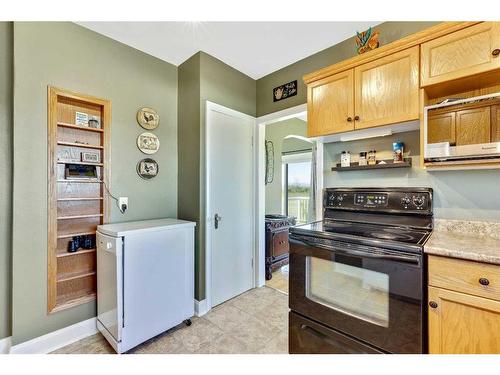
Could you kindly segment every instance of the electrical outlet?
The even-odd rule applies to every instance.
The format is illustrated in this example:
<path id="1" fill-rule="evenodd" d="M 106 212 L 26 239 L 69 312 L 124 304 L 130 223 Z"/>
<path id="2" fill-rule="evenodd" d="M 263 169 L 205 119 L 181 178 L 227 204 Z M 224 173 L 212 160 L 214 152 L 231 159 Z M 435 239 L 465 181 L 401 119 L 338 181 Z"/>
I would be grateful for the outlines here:
<path id="1" fill-rule="evenodd" d="M 118 206 L 121 212 L 124 213 L 128 208 L 128 197 L 119 197 L 118 200 Z"/>

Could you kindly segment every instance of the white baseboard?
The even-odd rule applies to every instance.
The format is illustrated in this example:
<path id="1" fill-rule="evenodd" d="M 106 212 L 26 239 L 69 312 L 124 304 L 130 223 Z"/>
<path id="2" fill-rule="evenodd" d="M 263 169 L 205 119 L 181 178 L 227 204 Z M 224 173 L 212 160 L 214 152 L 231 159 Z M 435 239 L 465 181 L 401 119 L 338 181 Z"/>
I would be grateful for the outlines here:
<path id="1" fill-rule="evenodd" d="M 205 315 L 208 311 L 207 299 L 200 301 L 195 300 L 195 315 L 198 317 Z"/>
<path id="2" fill-rule="evenodd" d="M 92 335 L 98 332 L 96 324 L 96 317 L 89 319 L 58 330 L 11 347 L 9 352 L 12 354 L 46 354 L 65 346 Z"/>
<path id="3" fill-rule="evenodd" d="M 10 350 L 11 346 L 11 337 L 5 337 L 7 338 L 0 339 L 0 354 L 8 354 Z"/>

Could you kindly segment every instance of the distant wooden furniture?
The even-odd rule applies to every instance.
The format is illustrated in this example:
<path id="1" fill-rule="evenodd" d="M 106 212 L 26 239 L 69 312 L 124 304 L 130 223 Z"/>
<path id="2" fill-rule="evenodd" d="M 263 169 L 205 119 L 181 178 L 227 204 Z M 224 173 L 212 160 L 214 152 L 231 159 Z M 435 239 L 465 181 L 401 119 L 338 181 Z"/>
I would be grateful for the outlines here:
<path id="1" fill-rule="evenodd" d="M 109 182 L 109 146 L 110 136 L 111 106 L 110 101 L 59 89 L 49 86 L 48 91 L 48 255 L 48 312 L 51 313 L 75 306 L 96 299 L 96 249 L 80 249 L 75 252 L 67 252 L 69 242 L 76 236 L 94 236 L 94 244 L 97 225 L 107 222 L 109 212 L 102 182 Z M 98 172 L 98 179 L 76 180 L 66 179 L 65 172 L 66 164 L 95 165 Z M 75 125 L 76 111 L 100 118 L 99 129 Z M 95 152 L 99 154 L 99 163 L 81 162 L 81 152 Z"/>
<path id="2" fill-rule="evenodd" d="M 272 271 L 284 265 L 288 264 L 289 250 L 289 227 L 295 225 L 296 221 L 295 218 L 289 217 L 282 215 L 266 215 L 265 224 L 265 238 L 266 242 L 265 251 L 265 260 L 266 280 L 270 280 L 272 277 Z"/>
<path id="3" fill-rule="evenodd" d="M 428 309 L 429 325 L 429 353 L 434 354 L 477 354 L 500 353 L 500 266 L 469 261 L 436 256 L 429 256 L 429 284 L 428 293 L 429 305 Z"/>
<path id="4" fill-rule="evenodd" d="M 500 68 L 500 23 L 496 22 L 484 22 L 479 24 L 427 42 L 421 45 L 421 86 L 424 87 L 486 72 Z"/>

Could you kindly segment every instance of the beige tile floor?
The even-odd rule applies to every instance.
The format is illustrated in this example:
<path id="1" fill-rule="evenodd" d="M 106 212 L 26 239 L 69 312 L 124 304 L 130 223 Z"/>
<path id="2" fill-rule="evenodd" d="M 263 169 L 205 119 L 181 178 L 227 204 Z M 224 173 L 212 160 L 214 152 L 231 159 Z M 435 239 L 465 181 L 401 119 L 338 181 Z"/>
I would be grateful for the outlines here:
<path id="1" fill-rule="evenodd" d="M 265 286 L 260 288 L 253 289 L 218 306 L 202 317 L 192 319 L 192 324 L 189 328 L 182 324 L 142 344 L 128 352 L 132 354 L 144 353 L 150 354 L 288 354 L 288 296 L 282 292 Z M 110 354 L 115 352 L 101 334 L 97 334 L 52 352 L 58 354 Z"/>
<path id="2" fill-rule="evenodd" d="M 273 272 L 271 280 L 267 280 L 266 282 L 266 286 L 273 288 L 288 294 L 289 269 L 289 265 L 284 265 L 279 269 Z"/>

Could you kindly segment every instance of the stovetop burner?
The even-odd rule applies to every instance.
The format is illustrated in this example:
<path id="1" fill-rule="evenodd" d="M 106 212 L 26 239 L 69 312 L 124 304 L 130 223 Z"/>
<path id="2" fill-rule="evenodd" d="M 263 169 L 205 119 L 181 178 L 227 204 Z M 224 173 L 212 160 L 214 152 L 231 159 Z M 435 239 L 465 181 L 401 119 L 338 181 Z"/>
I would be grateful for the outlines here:
<path id="1" fill-rule="evenodd" d="M 324 231 L 332 233 L 337 233 L 376 239 L 401 242 L 413 244 L 420 244 L 422 240 L 426 237 L 428 231 L 422 231 L 405 228 L 391 227 L 380 225 L 372 225 L 353 222 L 338 222 L 330 221 L 332 222 L 327 222 L 323 225 Z"/>

